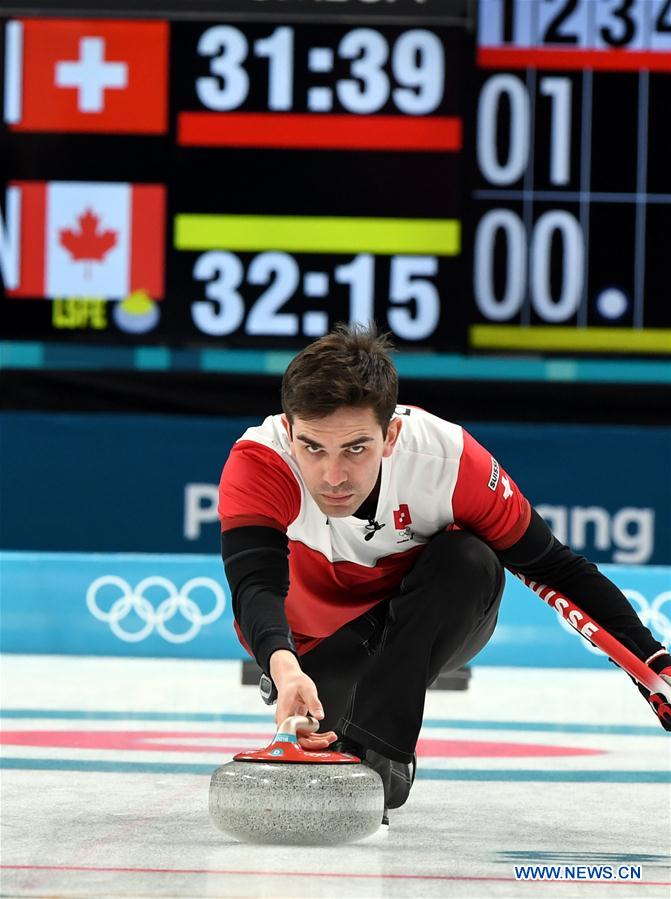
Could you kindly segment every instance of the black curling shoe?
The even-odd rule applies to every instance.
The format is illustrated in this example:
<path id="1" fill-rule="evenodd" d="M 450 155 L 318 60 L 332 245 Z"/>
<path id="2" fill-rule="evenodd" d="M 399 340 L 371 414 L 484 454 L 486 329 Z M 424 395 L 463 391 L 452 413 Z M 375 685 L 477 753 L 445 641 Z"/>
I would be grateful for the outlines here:
<path id="1" fill-rule="evenodd" d="M 391 760 L 373 750 L 367 750 L 364 762 L 381 776 L 383 782 L 385 795 L 385 810 L 398 808 L 402 806 L 407 800 L 416 775 L 417 757 L 414 752 L 412 762 L 407 764 Z"/>
<path id="2" fill-rule="evenodd" d="M 417 756 L 414 752 L 412 761 L 408 764 L 390 760 L 374 750 L 366 750 L 357 743 L 341 738 L 330 746 L 330 750 L 349 753 L 362 759 L 363 763 L 377 772 L 383 781 L 385 804 L 381 825 L 388 827 L 389 823 L 388 810 L 398 808 L 406 802 L 415 779 L 417 763 Z"/>

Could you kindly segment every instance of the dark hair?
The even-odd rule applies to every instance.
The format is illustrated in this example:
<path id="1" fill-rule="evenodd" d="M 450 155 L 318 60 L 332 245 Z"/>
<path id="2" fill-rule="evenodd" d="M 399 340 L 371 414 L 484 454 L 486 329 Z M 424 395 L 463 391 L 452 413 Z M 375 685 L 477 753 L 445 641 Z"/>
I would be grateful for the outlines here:
<path id="1" fill-rule="evenodd" d="M 398 400 L 398 374 L 390 356 L 393 346 L 388 335 L 379 333 L 375 324 L 366 325 L 338 323 L 329 334 L 316 340 L 297 354 L 286 369 L 282 383 L 282 408 L 290 424 L 296 415 L 308 420 L 324 418 L 344 406 L 372 409 L 385 434 Z"/>

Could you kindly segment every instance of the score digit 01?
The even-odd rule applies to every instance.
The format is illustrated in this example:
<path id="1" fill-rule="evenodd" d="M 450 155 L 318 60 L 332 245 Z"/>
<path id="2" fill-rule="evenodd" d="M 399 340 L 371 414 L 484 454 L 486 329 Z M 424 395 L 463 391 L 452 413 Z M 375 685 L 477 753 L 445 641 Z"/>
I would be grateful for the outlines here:
<path id="1" fill-rule="evenodd" d="M 193 275 L 196 280 L 206 282 L 205 299 L 192 302 L 192 319 L 201 332 L 214 336 L 227 336 L 242 328 L 247 335 L 293 337 L 302 336 L 311 338 L 325 335 L 333 324 L 327 312 L 317 309 L 305 311 L 301 314 L 280 310 L 297 294 L 311 300 L 327 299 L 331 291 L 329 274 L 324 271 L 302 271 L 295 257 L 285 252 L 263 252 L 253 257 L 246 271 L 239 256 L 231 252 L 215 250 L 201 254 L 194 264 Z M 414 341 L 430 338 L 438 326 L 440 315 L 440 299 L 437 287 L 433 280 L 438 273 L 438 259 L 434 256 L 397 255 L 390 258 L 387 322 L 393 333 L 403 340 Z M 353 260 L 334 267 L 333 282 L 348 289 L 349 321 L 367 323 L 375 319 L 375 266 L 383 257 L 359 253 Z M 242 293 L 243 283 L 266 287 L 248 309 Z"/>
<path id="2" fill-rule="evenodd" d="M 477 224 L 474 245 L 474 295 L 478 309 L 488 321 L 500 322 L 512 319 L 521 310 L 527 290 L 527 245 L 530 244 L 529 280 L 532 306 L 542 321 L 558 323 L 570 320 L 578 310 L 583 296 L 585 245 L 581 224 L 568 210 L 550 210 L 539 217 L 528 240 L 524 223 L 516 212 L 505 208 L 489 210 Z M 477 161 L 482 176 L 497 189 L 510 187 L 521 181 L 528 171 L 531 157 L 531 102 L 526 85 L 516 74 L 495 74 L 485 81 L 480 94 L 477 119 Z M 543 76 L 538 81 L 539 95 L 549 98 L 551 104 L 548 181 L 552 188 L 565 189 L 571 180 L 572 81 L 565 76 Z M 500 231 L 506 242 L 506 274 L 503 295 L 497 298 L 494 282 L 495 242 Z M 563 264 L 559 296 L 553 297 L 551 286 L 551 247 L 555 235 L 561 239 Z M 509 111 L 509 141 L 505 158 L 499 158 L 499 128 L 501 103 L 505 97 Z"/>
<path id="3" fill-rule="evenodd" d="M 488 182 L 499 187 L 509 186 L 521 179 L 528 169 L 530 158 L 531 128 L 530 97 L 524 81 L 516 75 L 507 73 L 494 75 L 485 81 L 480 93 L 477 115 L 477 158 L 479 169 Z M 565 187 L 571 180 L 571 161 L 570 157 L 572 112 L 572 81 L 568 77 L 554 76 L 544 76 L 539 79 L 539 93 L 551 101 L 549 180 L 554 187 Z M 508 106 L 510 131 L 507 158 L 501 163 L 497 149 L 501 102 L 505 98 Z"/>
<path id="4" fill-rule="evenodd" d="M 350 77 L 335 80 L 335 96 L 343 108 L 349 113 L 366 114 L 378 112 L 391 98 L 399 113 L 421 115 L 434 112 L 442 101 L 444 90 L 444 50 L 440 40 L 433 32 L 414 28 L 400 35 L 390 52 L 389 42 L 383 34 L 371 28 L 356 28 L 346 33 L 339 41 L 335 51 L 329 47 L 311 47 L 308 53 L 307 70 L 321 76 L 332 74 L 336 59 L 350 61 Z M 229 111 L 242 107 L 250 93 L 250 77 L 245 67 L 250 51 L 248 37 L 239 29 L 225 24 L 208 28 L 201 36 L 196 47 L 199 55 L 209 58 L 210 75 L 197 78 L 195 84 L 197 97 L 206 108 L 216 111 Z M 293 27 L 277 27 L 268 37 L 253 41 L 252 48 L 254 57 L 268 60 L 268 81 L 267 108 L 273 111 L 289 111 L 295 107 L 294 82 L 295 60 Z M 307 109 L 312 112 L 330 112 L 334 105 L 334 90 L 327 86 L 313 86 L 307 90 Z M 385 67 L 389 61 L 395 84 L 394 88 Z"/>

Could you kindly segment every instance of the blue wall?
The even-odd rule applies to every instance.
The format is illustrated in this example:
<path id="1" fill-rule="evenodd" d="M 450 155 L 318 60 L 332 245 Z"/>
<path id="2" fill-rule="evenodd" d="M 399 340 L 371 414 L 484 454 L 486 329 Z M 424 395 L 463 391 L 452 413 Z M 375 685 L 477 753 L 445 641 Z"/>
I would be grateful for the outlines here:
<path id="1" fill-rule="evenodd" d="M 221 658 L 244 657 L 232 627 L 230 596 L 218 554 L 219 530 L 216 515 L 216 484 L 232 443 L 254 420 L 145 415 L 4 413 L 0 417 L 0 637 L 4 651 Z M 469 431 L 495 454 L 562 539 L 597 562 L 622 564 L 601 567 L 626 593 L 644 621 L 662 642 L 671 642 L 671 567 L 671 537 L 671 431 L 660 428 L 471 424 Z M 584 667 L 608 664 L 516 579 L 510 577 L 495 638 L 477 659 L 480 664 Z"/>
<path id="2" fill-rule="evenodd" d="M 254 419 L 221 419 L 151 415 L 3 413 L 0 417 L 0 549 L 78 552 L 217 553 L 219 541 L 216 513 L 216 484 L 232 443 Z M 595 561 L 628 564 L 671 564 L 671 429 L 618 426 L 467 424 L 471 433 L 497 457 L 561 538 Z"/>
<path id="3" fill-rule="evenodd" d="M 230 597 L 221 562 L 217 555 L 64 554 L 0 552 L 0 641 L 5 652 L 86 654 L 212 658 L 242 658 L 246 656 L 234 634 Z M 509 574 L 498 623 L 493 639 L 478 657 L 477 664 L 550 667 L 606 667 L 608 662 L 517 579 Z M 651 566 L 601 566 L 605 573 L 620 586 L 658 639 L 671 642 L 671 568 Z"/>

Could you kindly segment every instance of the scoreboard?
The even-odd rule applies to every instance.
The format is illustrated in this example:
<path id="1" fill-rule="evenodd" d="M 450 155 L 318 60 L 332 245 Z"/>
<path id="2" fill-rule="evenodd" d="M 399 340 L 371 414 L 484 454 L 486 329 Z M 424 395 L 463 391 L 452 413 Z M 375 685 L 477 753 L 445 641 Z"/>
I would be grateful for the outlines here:
<path id="1" fill-rule="evenodd" d="M 474 320 L 470 330 L 472 348 L 663 352 L 671 350 L 671 0 L 481 0 L 478 26 L 476 176 L 472 191 Z"/>
<path id="2" fill-rule="evenodd" d="M 160 18 L 7 16 L 2 23 L 2 92 L 0 216 L 0 326 L 4 338 L 233 347 L 297 347 L 327 332 L 338 321 L 377 321 L 401 347 L 457 351 L 671 353 L 671 124 L 671 0 L 492 0 L 386 4 L 268 1 L 231 5 L 232 14 L 195 15 L 193 6 Z M 476 10 L 476 21 L 453 14 L 456 8 Z"/>

